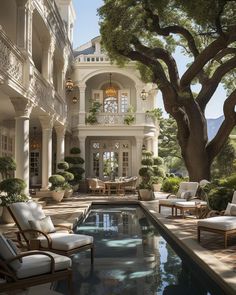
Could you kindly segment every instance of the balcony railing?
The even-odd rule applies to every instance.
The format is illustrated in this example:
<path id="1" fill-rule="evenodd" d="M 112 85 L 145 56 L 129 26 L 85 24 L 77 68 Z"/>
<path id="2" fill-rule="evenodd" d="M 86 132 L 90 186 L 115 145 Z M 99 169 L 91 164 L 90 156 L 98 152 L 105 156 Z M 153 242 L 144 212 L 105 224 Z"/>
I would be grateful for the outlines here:
<path id="1" fill-rule="evenodd" d="M 0 71 L 4 74 L 2 75 L 7 75 L 9 79 L 23 86 L 24 59 L 20 51 L 13 43 L 6 34 L 3 30 L 1 26 L 0 27 Z"/>
<path id="2" fill-rule="evenodd" d="M 89 121 L 88 119 L 91 113 L 87 113 L 86 116 L 87 120 L 86 125 L 89 126 L 96 126 L 96 128 L 100 126 L 124 126 L 143 126 L 156 127 L 157 122 L 155 121 L 144 113 L 139 114 L 133 113 L 99 113 L 96 115 L 96 119 L 92 118 Z M 80 113 L 71 116 L 71 126 L 74 128 L 79 126 L 80 124 L 82 125 L 86 124 L 80 122 Z M 132 117 L 134 119 L 130 120 L 126 120 L 127 116 L 128 118 Z"/>
<path id="3" fill-rule="evenodd" d="M 102 62 L 106 63 L 110 62 L 110 60 L 106 55 L 102 54 L 89 54 L 87 55 L 82 55 L 78 56 L 76 60 L 79 62 L 88 63 L 102 63 Z"/>

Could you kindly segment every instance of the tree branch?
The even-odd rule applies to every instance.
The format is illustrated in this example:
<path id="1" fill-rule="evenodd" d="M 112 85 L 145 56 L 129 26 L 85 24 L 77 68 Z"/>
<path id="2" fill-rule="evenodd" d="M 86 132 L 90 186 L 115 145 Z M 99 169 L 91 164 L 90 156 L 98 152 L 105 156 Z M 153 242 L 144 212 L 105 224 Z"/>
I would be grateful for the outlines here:
<path id="1" fill-rule="evenodd" d="M 215 71 L 213 75 L 207 82 L 203 88 L 201 90 L 196 100 L 198 103 L 202 111 L 204 111 L 207 104 L 211 98 L 218 86 L 223 76 L 236 67 L 236 57 L 234 57 L 232 58 L 223 64 L 218 67 Z"/>
<path id="2" fill-rule="evenodd" d="M 169 78 L 170 76 L 170 81 L 176 88 L 176 89 L 180 86 L 178 85 L 179 77 L 176 63 L 172 56 L 165 50 L 161 48 L 150 48 L 143 45 L 137 38 L 133 38 L 133 44 L 138 51 L 144 53 L 146 57 L 147 56 L 151 56 L 155 58 L 160 59 L 163 61 L 164 61 L 168 68 Z"/>
<path id="3" fill-rule="evenodd" d="M 212 162 L 214 158 L 219 152 L 222 148 L 223 146 L 226 142 L 232 130 L 236 124 L 236 113 L 234 109 L 236 104 L 236 90 L 234 90 L 229 97 L 225 100 L 224 107 L 224 113 L 225 119 L 219 129 L 216 135 L 208 145 L 206 149 L 209 156 L 210 163 L 211 162 Z"/>

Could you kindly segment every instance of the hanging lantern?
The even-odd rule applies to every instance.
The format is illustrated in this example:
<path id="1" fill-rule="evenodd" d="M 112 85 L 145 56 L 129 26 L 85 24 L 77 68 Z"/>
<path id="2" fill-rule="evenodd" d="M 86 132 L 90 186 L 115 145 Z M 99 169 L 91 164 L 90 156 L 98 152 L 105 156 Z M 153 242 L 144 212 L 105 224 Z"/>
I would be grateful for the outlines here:
<path id="1" fill-rule="evenodd" d="M 117 96 L 117 92 L 115 88 L 112 86 L 111 81 L 111 75 L 112 75 L 110 72 L 109 76 L 110 74 L 110 79 L 109 86 L 105 89 L 105 93 L 106 97 L 115 97 Z"/>

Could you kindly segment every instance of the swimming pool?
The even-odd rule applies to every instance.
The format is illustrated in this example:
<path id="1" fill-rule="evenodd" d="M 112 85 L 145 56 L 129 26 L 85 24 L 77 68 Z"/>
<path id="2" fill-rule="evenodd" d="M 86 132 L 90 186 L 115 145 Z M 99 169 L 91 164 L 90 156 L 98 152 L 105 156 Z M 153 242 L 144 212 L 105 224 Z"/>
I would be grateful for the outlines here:
<path id="1" fill-rule="evenodd" d="M 183 258 L 176 254 L 173 248 L 160 233 L 158 228 L 140 206 L 136 205 L 123 206 L 119 205 L 100 206 L 97 205 L 92 207 L 87 217 L 82 224 L 78 224 L 75 230 L 76 233 L 88 234 L 94 236 L 95 244 L 95 260 L 94 267 L 91 269 L 89 253 L 83 252 L 73 255 L 74 284 L 77 295 L 157 295 L 162 294 L 169 295 L 173 294 L 190 295 L 223 295 L 222 290 L 206 277 L 203 272 L 190 262 L 189 259 Z"/>

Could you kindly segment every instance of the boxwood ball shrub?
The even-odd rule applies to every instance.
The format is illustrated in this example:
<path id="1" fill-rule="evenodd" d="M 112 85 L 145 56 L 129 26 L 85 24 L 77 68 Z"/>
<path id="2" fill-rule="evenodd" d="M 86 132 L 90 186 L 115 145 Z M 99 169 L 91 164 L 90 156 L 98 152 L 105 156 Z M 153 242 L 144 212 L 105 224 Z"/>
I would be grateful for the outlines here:
<path id="1" fill-rule="evenodd" d="M 64 177 L 66 182 L 69 182 L 73 180 L 74 179 L 74 175 L 71 173 L 67 171 L 61 171 L 57 172 L 57 174 L 63 176 Z"/>
<path id="2" fill-rule="evenodd" d="M 65 182 L 65 178 L 62 175 L 56 174 L 52 175 L 49 177 L 49 181 L 51 184 L 50 190 L 51 188 L 51 190 L 55 190 L 57 188 L 62 187 Z"/>
<path id="3" fill-rule="evenodd" d="M 60 162 L 57 164 L 57 168 L 62 170 L 66 170 L 70 167 L 69 166 L 68 162 L 64 161 Z"/>
<path id="4" fill-rule="evenodd" d="M 16 164 L 15 160 L 11 157 L 6 156 L 4 157 L 0 157 L 0 172 L 2 176 L 2 179 L 10 178 L 11 177 L 11 173 L 16 170 Z"/>

